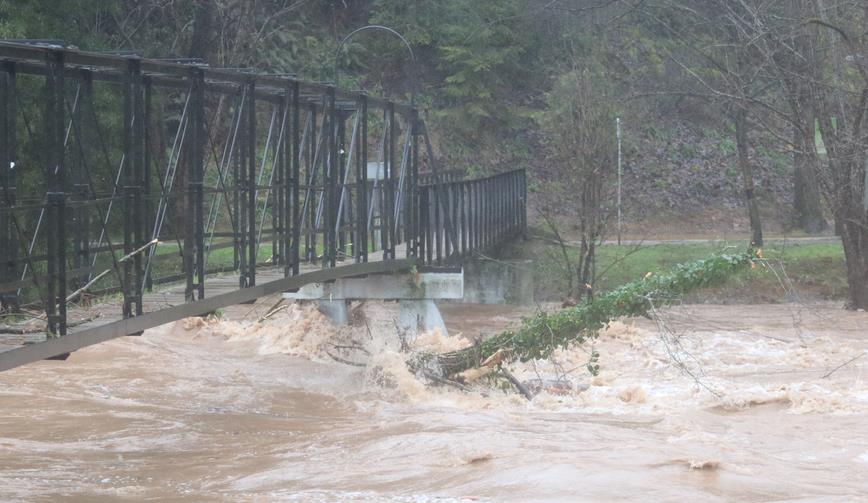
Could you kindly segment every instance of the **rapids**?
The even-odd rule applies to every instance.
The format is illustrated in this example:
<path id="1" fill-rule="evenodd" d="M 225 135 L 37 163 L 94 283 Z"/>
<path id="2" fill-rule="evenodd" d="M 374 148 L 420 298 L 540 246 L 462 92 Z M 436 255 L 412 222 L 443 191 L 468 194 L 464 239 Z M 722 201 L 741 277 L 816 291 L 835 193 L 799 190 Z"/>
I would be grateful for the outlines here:
<path id="1" fill-rule="evenodd" d="M 335 328 L 310 306 L 290 305 L 262 322 L 256 320 L 274 301 L 266 298 L 259 305 L 230 308 L 222 320 L 187 320 L 76 352 L 65 362 L 43 362 L 0 373 L 0 500 L 5 501 L 366 501 L 868 501 L 868 406 L 866 313 L 843 312 L 838 306 L 683 306 L 663 311 L 661 326 L 645 319 L 616 322 L 591 346 L 559 351 L 554 360 L 511 366 L 520 380 L 539 383 L 541 390 L 532 401 L 480 380 L 467 392 L 448 387 L 428 387 L 405 370 L 406 350 L 394 328 L 395 305 L 376 303 L 356 307 L 353 327 Z M 410 343 L 410 350 L 450 350 L 516 322 L 528 310 L 502 306 L 447 305 L 443 310 L 452 338 L 429 333 Z M 592 349 L 599 353 L 600 374 L 593 377 L 584 369 Z"/>

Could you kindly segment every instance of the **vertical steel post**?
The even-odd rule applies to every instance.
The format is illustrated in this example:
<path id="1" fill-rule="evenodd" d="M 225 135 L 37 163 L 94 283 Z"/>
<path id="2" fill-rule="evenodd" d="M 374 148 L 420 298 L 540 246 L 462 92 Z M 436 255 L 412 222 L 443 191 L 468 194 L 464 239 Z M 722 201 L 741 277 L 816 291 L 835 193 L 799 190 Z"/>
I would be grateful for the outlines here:
<path id="1" fill-rule="evenodd" d="M 329 152 L 325 171 L 325 217 L 324 239 L 325 249 L 323 267 L 334 267 L 336 263 L 336 252 L 337 248 L 335 228 L 336 220 L 336 189 L 339 177 L 339 158 L 336 134 L 336 121 L 338 120 L 336 107 L 335 88 L 330 86 L 327 92 L 327 116 L 323 120 L 327 121 L 326 143 Z"/>
<path id="2" fill-rule="evenodd" d="M 19 276 L 18 257 L 18 236 L 13 223 L 16 202 L 17 180 L 17 101 L 16 70 L 15 63 L 7 62 L 2 65 L 2 106 L 3 114 L 0 118 L 0 174 L 0 199 L 3 203 L 3 207 L 0 211 L 0 258 L 0 282 L 17 280 Z M 16 310 L 19 306 L 16 289 L 6 292 L 0 292 L 0 307 L 9 310 Z"/>
<path id="3" fill-rule="evenodd" d="M 136 58 L 127 59 L 127 64 L 123 78 L 123 154 L 128 168 L 124 170 L 123 199 L 124 221 L 124 255 L 128 256 L 143 245 L 146 225 L 142 194 L 144 171 L 144 112 L 141 80 L 140 61 Z M 123 262 L 124 317 L 140 315 L 144 312 L 141 299 L 143 270 L 141 253 L 137 253 Z"/>
<path id="4" fill-rule="evenodd" d="M 77 197 L 82 203 L 75 217 L 77 221 L 76 238 L 80 244 L 76 261 L 76 267 L 91 264 L 90 248 L 91 234 L 90 216 L 89 207 L 82 202 L 93 197 L 93 189 L 90 185 L 91 175 L 89 162 L 87 156 L 94 144 L 94 125 L 91 118 L 95 117 L 93 95 L 93 76 L 91 71 L 84 71 L 80 82 L 81 86 L 81 94 L 76 128 L 78 132 L 79 162 L 79 169 L 76 184 Z M 82 284 L 87 276 L 83 276 Z"/>
<path id="5" fill-rule="evenodd" d="M 397 138 L 397 124 L 395 118 L 395 107 L 393 102 L 389 101 L 387 105 L 388 122 L 389 126 L 387 144 L 387 153 L 386 157 L 388 161 L 385 175 L 388 181 L 386 185 L 387 189 L 386 193 L 387 197 L 384 223 L 386 224 L 387 242 L 387 247 L 384 248 L 384 259 L 395 259 L 395 245 L 396 229 L 397 223 L 394 219 L 396 200 L 396 190 L 394 162 L 395 157 L 395 145 Z"/>
<path id="6" fill-rule="evenodd" d="M 316 251 L 317 237 L 315 195 L 316 197 L 317 146 L 322 139 L 317 137 L 317 112 L 315 104 L 309 104 L 310 128 L 309 143 L 306 154 L 307 163 L 305 181 L 308 188 L 306 192 L 305 205 L 307 209 L 307 215 L 301 216 L 307 220 L 307 231 L 305 234 L 305 256 L 307 261 L 311 263 L 316 263 L 317 257 Z M 325 111 L 324 109 L 322 121 L 325 122 Z"/>
<path id="7" fill-rule="evenodd" d="M 48 280 L 46 314 L 49 332 L 62 336 L 66 334 L 66 269 L 64 168 L 65 99 L 64 92 L 64 56 L 62 51 L 52 51 L 46 55 L 47 59 L 45 123 L 45 150 L 47 158 L 43 173 L 46 188 L 47 220 L 47 268 Z"/>
<path id="8" fill-rule="evenodd" d="M 256 124 L 255 79 L 251 78 L 248 82 L 247 88 L 248 94 L 248 138 L 247 193 L 247 229 L 248 263 L 247 282 L 246 287 L 255 286 L 257 261 L 256 214 L 257 205 L 256 198 L 256 161 L 257 149 Z"/>
<path id="9" fill-rule="evenodd" d="M 142 81 L 144 89 L 143 121 L 142 156 L 142 190 L 143 206 L 142 213 L 144 238 L 148 238 L 147 231 L 147 222 L 148 216 L 154 214 L 153 202 L 151 199 L 151 170 L 152 166 L 151 151 L 152 104 L 152 96 L 153 92 L 151 79 L 145 76 Z M 152 275 L 149 274 L 142 279 L 145 283 L 145 287 L 149 292 L 152 288 Z M 149 248 L 148 253 L 152 252 Z"/>
<path id="10" fill-rule="evenodd" d="M 443 232 L 441 224 L 441 208 L 443 203 L 441 200 L 441 190 L 437 190 L 439 189 L 438 183 L 433 186 L 433 226 L 435 239 L 436 261 L 438 265 L 441 263 L 443 250 L 442 249 L 442 244 Z"/>
<path id="11" fill-rule="evenodd" d="M 290 179 L 291 187 L 291 203 L 292 213 L 291 217 L 292 233 L 292 238 L 290 246 L 291 252 L 290 261 L 293 275 L 299 275 L 300 252 L 299 251 L 301 230 L 303 223 L 300 217 L 300 174 L 301 158 L 300 109 L 299 82 L 294 82 L 291 89 L 292 111 L 292 143 L 293 147 Z"/>
<path id="12" fill-rule="evenodd" d="M 73 144 L 74 154 L 66 166 L 72 167 L 72 199 L 75 204 L 72 210 L 72 225 L 73 229 L 72 236 L 73 251 L 72 264 L 74 269 L 78 269 L 89 262 L 84 256 L 87 243 L 87 239 L 85 231 L 85 222 L 87 218 L 87 208 L 85 203 L 88 195 L 85 173 L 85 163 L 84 152 L 86 148 L 83 131 L 83 112 L 86 107 L 85 102 L 87 101 L 85 81 L 90 80 L 88 77 L 89 71 L 79 81 L 76 99 L 71 112 L 72 127 L 74 139 Z M 83 285 L 74 279 L 73 284 L 77 286 Z"/>
<path id="13" fill-rule="evenodd" d="M 186 280 L 185 297 L 187 301 L 200 300 L 204 297 L 204 215 L 203 187 L 204 165 L 204 71 L 200 68 L 191 68 L 188 76 L 190 93 L 188 116 L 188 126 L 190 133 L 190 140 L 188 146 L 185 199 L 184 251 L 184 265 Z"/>
<path id="14" fill-rule="evenodd" d="M 519 224 L 522 234 L 527 233 L 527 173 L 525 170 L 521 170 L 521 175 L 519 178 L 519 193 L 521 197 L 519 207 L 519 209 L 521 220 Z"/>
<path id="15" fill-rule="evenodd" d="M 245 87 L 241 86 L 236 104 L 237 122 L 235 140 L 238 145 L 238 155 L 228 161 L 232 163 L 232 212 L 235 216 L 235 224 L 233 228 L 233 247 L 234 269 L 239 272 L 239 287 L 244 287 L 245 277 L 245 267 L 242 263 L 242 256 L 244 248 L 244 233 L 245 221 L 243 217 L 242 204 L 243 197 L 242 186 L 242 172 L 246 157 L 246 130 L 244 118 L 244 110 L 246 95 Z"/>
<path id="16" fill-rule="evenodd" d="M 419 124 L 417 109 L 413 108 L 409 117 L 410 125 L 411 145 L 409 155 L 407 186 L 405 190 L 407 195 L 406 228 L 405 232 L 406 250 L 406 256 L 409 258 L 417 256 L 418 250 L 419 232 L 418 211 L 415 210 L 418 205 L 418 146 Z"/>
<path id="17" fill-rule="evenodd" d="M 123 172 L 122 192 L 123 228 L 123 248 L 124 256 L 128 256 L 134 250 L 133 231 L 133 201 L 134 196 L 133 177 L 134 165 L 136 160 L 132 153 L 133 134 L 132 129 L 133 112 L 134 74 L 135 70 L 130 61 L 124 71 L 122 79 L 122 145 L 125 168 Z M 122 284 L 123 300 L 123 315 L 125 319 L 133 316 L 134 291 L 133 278 L 133 263 L 127 259 L 123 264 Z"/>
<path id="18" fill-rule="evenodd" d="M 340 209 L 340 201 L 343 196 L 345 189 L 343 182 L 346 174 L 346 166 L 345 162 L 346 150 L 346 118 L 344 113 L 336 110 L 337 128 L 336 145 L 336 178 L 334 181 L 337 193 L 336 199 L 334 202 L 336 210 L 335 217 L 335 221 L 330 225 L 334 225 L 336 234 L 336 250 L 340 250 L 342 254 L 346 254 L 346 238 L 344 222 L 344 215 L 336 209 Z"/>
<path id="19" fill-rule="evenodd" d="M 368 209 L 367 186 L 368 132 L 367 101 L 367 96 L 361 95 L 358 100 L 357 113 L 361 114 L 360 119 L 361 130 L 359 150 L 357 154 L 356 171 L 356 194 L 357 203 L 355 225 L 355 231 L 353 239 L 353 252 L 356 263 L 367 262 L 368 249 L 367 234 L 367 226 L 366 228 Z"/>
<path id="20" fill-rule="evenodd" d="M 276 245 L 276 256 L 275 265 L 283 266 L 286 273 L 287 269 L 287 259 L 289 235 L 288 218 L 289 186 L 292 145 L 291 91 L 288 86 L 281 95 L 282 117 L 282 128 L 283 136 L 278 140 L 277 162 L 274 168 L 278 170 L 274 186 L 275 192 L 275 203 L 272 218 L 277 223 L 274 227 L 274 241 Z"/>
<path id="21" fill-rule="evenodd" d="M 194 222 L 195 257 L 196 287 L 199 301 L 205 297 L 205 247 L 204 224 L 204 184 L 205 156 L 204 151 L 206 138 L 205 123 L 205 82 L 204 71 L 200 68 L 191 68 L 192 78 L 192 92 L 191 101 L 195 100 L 195 106 L 190 110 L 191 130 L 191 144 L 190 142 L 192 171 L 195 175 Z"/>
<path id="22" fill-rule="evenodd" d="M 457 202 L 456 201 L 458 219 L 456 233 L 456 248 L 458 251 L 459 255 L 463 256 L 466 252 L 465 234 L 466 230 L 466 219 L 465 206 L 466 202 L 465 191 L 465 186 L 463 182 L 459 180 L 454 181 L 456 186 Z"/>
<path id="23" fill-rule="evenodd" d="M 134 250 L 140 249 L 145 243 L 147 224 L 147 215 L 145 211 L 145 199 L 143 194 L 145 173 L 145 133 L 144 90 L 140 68 L 140 61 L 132 58 L 129 62 L 133 78 L 133 95 L 132 160 L 133 221 L 133 244 Z M 143 288 L 143 253 L 136 253 L 132 259 L 133 265 L 135 301 L 135 315 L 143 314 L 142 296 Z"/>

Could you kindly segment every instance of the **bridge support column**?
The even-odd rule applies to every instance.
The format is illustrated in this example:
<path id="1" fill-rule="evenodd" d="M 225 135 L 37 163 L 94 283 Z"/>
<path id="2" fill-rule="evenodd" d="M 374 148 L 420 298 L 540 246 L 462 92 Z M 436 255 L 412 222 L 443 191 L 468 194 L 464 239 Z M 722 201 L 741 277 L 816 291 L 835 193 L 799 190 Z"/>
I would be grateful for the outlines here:
<path id="1" fill-rule="evenodd" d="M 414 339 L 418 334 L 437 329 L 443 336 L 449 336 L 438 307 L 434 301 L 430 299 L 425 299 L 421 300 L 399 300 L 399 311 L 398 326 L 407 335 L 409 339 Z"/>
<path id="2" fill-rule="evenodd" d="M 438 329 L 444 336 L 448 334 L 435 300 L 460 299 L 464 296 L 464 272 L 433 272 L 426 273 L 369 276 L 364 278 L 351 278 L 339 279 L 332 283 L 317 283 L 306 285 L 296 292 L 284 293 L 283 298 L 297 300 L 316 300 L 321 311 L 338 325 L 348 323 L 347 300 L 399 300 L 399 312 L 398 325 L 408 339 L 412 339 L 423 331 Z"/>
<path id="3" fill-rule="evenodd" d="M 316 300 L 318 310 L 336 325 L 345 325 L 349 324 L 348 304 L 348 300 Z"/>
<path id="4" fill-rule="evenodd" d="M 519 305 L 534 305 L 533 261 L 516 261 L 477 259 L 469 259 L 464 261 L 465 281 L 465 293 L 462 303 L 483 304 Z"/>

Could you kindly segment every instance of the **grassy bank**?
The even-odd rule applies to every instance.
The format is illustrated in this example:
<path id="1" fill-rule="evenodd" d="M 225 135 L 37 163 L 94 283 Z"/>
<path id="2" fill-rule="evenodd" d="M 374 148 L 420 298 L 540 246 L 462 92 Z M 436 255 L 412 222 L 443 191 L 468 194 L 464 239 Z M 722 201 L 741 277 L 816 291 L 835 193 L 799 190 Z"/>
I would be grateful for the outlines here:
<path id="1" fill-rule="evenodd" d="M 781 283 L 788 278 L 799 296 L 809 299 L 843 299 L 846 294 L 846 281 L 842 246 L 839 242 L 809 242 L 774 240 L 762 249 L 764 256 L 775 264 L 779 264 L 778 273 L 760 268 L 738 275 L 719 287 L 699 291 L 687 300 L 696 301 L 735 303 L 781 302 L 789 300 Z M 597 278 L 595 286 L 596 291 L 603 292 L 642 276 L 669 268 L 673 265 L 705 257 L 713 253 L 745 249 L 748 241 L 685 242 L 627 245 L 606 244 L 597 249 Z M 529 259 L 533 261 L 536 298 L 541 301 L 562 300 L 567 290 L 568 280 L 560 246 L 549 236 L 541 232 L 530 232 L 529 240 L 513 245 L 503 256 L 512 259 Z M 569 247 L 568 252 L 574 261 L 578 251 L 576 247 Z M 780 277 L 780 270 L 785 272 L 785 278 Z"/>

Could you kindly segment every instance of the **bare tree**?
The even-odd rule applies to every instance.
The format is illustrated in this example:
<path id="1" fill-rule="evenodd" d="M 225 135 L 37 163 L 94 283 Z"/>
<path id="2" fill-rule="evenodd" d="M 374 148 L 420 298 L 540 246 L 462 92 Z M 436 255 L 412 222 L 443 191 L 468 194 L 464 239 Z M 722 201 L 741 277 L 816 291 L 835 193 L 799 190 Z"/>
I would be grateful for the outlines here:
<path id="1" fill-rule="evenodd" d="M 544 207 L 545 218 L 563 244 L 563 239 L 555 227 L 559 217 L 569 219 L 578 233 L 578 254 L 570 261 L 570 257 L 562 245 L 567 272 L 571 275 L 569 297 L 575 299 L 592 296 L 595 279 L 595 252 L 603 239 L 607 220 L 612 208 L 611 191 L 615 163 L 614 122 L 615 112 L 610 87 L 599 78 L 598 67 L 592 71 L 589 67 L 592 63 L 572 57 L 572 67 L 557 79 L 553 88 L 547 95 L 547 109 L 537 117 L 545 137 L 547 156 L 544 188 L 548 202 Z"/>
<path id="2" fill-rule="evenodd" d="M 813 169 L 820 190 L 830 206 L 840 232 L 846 260 L 850 308 L 868 308 L 868 193 L 865 186 L 868 173 L 868 125 L 865 111 L 868 106 L 868 69 L 865 58 L 868 53 L 868 36 L 864 29 L 868 16 L 868 5 L 854 1 L 840 1 L 827 6 L 823 0 L 792 0 L 775 3 L 741 0 L 735 8 L 728 2 L 720 2 L 729 14 L 728 19 L 766 62 L 769 75 L 783 90 L 789 109 L 781 109 L 772 95 L 752 104 L 778 116 L 786 127 L 798 129 L 802 139 L 797 144 Z M 820 155 L 813 137 L 815 122 L 826 153 Z"/>

